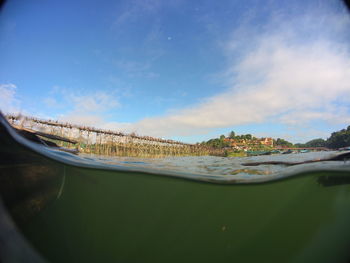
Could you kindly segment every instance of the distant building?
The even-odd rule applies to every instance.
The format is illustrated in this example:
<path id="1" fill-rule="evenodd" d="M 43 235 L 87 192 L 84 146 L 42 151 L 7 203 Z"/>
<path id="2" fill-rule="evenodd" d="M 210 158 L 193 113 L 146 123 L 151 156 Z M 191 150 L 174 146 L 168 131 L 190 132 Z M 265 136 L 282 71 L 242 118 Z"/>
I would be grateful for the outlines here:
<path id="1" fill-rule="evenodd" d="M 274 146 L 273 141 L 273 139 L 271 138 L 266 137 L 268 138 L 263 138 L 259 139 L 261 144 L 264 145 L 272 147 Z"/>
<path id="2" fill-rule="evenodd" d="M 246 149 L 250 147 L 265 145 L 266 146 L 273 147 L 273 139 L 271 138 L 245 139 L 237 139 L 225 138 L 224 141 L 229 142 L 231 147 L 239 149 Z"/>

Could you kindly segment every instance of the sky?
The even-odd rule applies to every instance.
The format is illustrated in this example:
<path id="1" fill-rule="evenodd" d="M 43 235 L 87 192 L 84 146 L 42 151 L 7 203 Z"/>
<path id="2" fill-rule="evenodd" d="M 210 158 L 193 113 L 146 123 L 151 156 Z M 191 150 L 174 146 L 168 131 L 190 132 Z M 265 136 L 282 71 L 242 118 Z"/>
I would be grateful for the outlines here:
<path id="1" fill-rule="evenodd" d="M 294 1 L 274 0 L 249 0 L 195 1 L 175 0 L 171 1 L 153 0 L 97 1 L 9 0 L 0 12 L 0 110 L 5 113 L 15 113 L 120 131 L 171 139 L 193 143 L 228 134 L 232 130 L 239 134 L 252 134 L 257 137 L 279 137 L 294 142 L 305 142 L 314 138 L 327 138 L 333 132 L 347 127 L 350 123 L 350 15 L 340 0 L 298 0 Z"/>

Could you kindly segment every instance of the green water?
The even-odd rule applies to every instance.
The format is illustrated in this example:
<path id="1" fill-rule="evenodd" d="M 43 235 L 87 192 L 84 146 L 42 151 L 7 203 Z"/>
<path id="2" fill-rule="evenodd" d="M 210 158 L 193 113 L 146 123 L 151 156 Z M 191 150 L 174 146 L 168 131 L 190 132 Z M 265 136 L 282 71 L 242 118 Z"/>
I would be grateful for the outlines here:
<path id="1" fill-rule="evenodd" d="M 25 235 L 40 253 L 52 262 L 346 262 L 350 254 L 350 185 L 341 185 L 325 187 L 317 183 L 317 177 L 330 174 L 324 173 L 302 175 L 288 180 L 259 185 L 218 185 L 196 182 L 180 179 L 132 173 L 119 173 L 66 167 L 64 188 L 61 196 L 22 228 Z M 337 174 L 346 177 L 350 174 Z"/>
<path id="2" fill-rule="evenodd" d="M 287 262 L 348 263 L 350 259 L 350 172 L 307 172 L 265 183 L 237 184 L 226 184 L 223 177 L 214 183 L 202 182 L 194 176 L 189 179 L 149 173 L 120 171 L 107 169 L 85 168 L 55 160 L 55 154 L 43 149 L 37 149 L 29 143 L 0 128 L 0 192 L 6 206 L 21 233 L 32 247 L 49 262 L 228 262 Z M 66 160 L 75 158 L 64 154 Z"/>

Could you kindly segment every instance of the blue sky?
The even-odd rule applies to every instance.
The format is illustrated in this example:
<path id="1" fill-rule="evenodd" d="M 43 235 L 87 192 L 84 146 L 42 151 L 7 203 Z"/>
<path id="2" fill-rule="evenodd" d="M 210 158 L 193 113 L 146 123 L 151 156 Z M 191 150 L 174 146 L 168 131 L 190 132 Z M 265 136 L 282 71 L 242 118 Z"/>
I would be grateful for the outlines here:
<path id="1" fill-rule="evenodd" d="M 340 1 L 187 1 L 183 0 L 167 1 L 156 0 L 112 1 L 61 1 L 13 0 L 7 2 L 0 14 L 0 109 L 5 112 L 20 112 L 24 114 L 85 124 L 93 126 L 191 142 L 201 141 L 233 131 L 261 136 L 281 137 L 294 142 L 303 142 L 316 137 L 326 138 L 332 132 L 350 125 L 350 30 L 350 16 Z"/>

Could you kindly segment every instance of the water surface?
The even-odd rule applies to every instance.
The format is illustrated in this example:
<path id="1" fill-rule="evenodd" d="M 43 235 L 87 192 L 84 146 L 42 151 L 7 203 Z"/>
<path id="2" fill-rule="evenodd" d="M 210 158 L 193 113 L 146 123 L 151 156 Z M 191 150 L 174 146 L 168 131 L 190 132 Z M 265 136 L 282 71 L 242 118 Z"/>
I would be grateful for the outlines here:
<path id="1" fill-rule="evenodd" d="M 324 159 L 346 153 L 335 151 L 323 151 L 321 152 L 298 153 L 292 154 L 282 154 L 246 157 L 227 157 L 205 156 L 194 156 L 174 157 L 152 158 L 126 157 L 114 157 L 93 155 L 81 154 L 79 156 L 92 162 L 100 164 L 113 165 L 120 167 L 127 167 L 141 169 L 151 169 L 159 172 L 170 173 L 168 172 L 179 173 L 187 173 L 196 176 L 216 176 L 219 178 L 239 179 L 244 178 L 248 179 L 269 178 L 274 175 L 288 175 L 292 173 L 297 173 L 301 171 L 334 169 L 341 170 L 350 169 L 350 160 L 346 159 L 339 161 L 328 161 L 313 163 L 303 164 L 291 167 L 284 165 L 261 165 L 252 167 L 248 167 L 243 164 L 248 163 L 273 161 L 288 162 L 301 162 L 311 160 L 317 160 Z"/>

